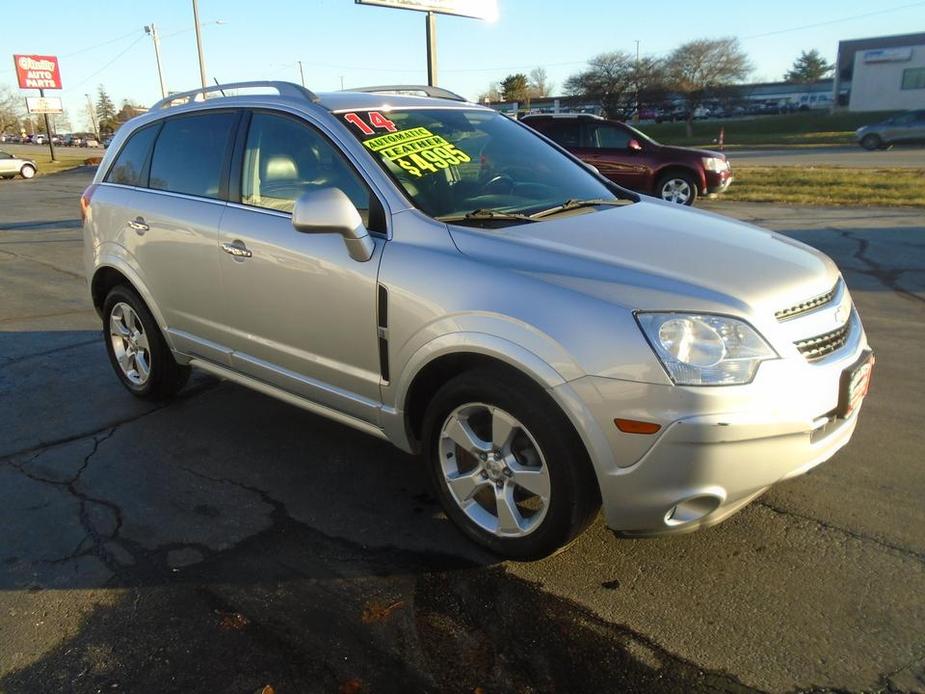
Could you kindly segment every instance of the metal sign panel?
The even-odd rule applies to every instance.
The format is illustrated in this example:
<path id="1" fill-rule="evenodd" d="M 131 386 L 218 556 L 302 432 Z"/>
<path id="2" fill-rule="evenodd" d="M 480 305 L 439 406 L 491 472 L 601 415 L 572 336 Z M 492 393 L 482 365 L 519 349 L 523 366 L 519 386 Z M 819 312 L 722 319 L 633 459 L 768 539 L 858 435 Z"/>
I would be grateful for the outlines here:
<path id="1" fill-rule="evenodd" d="M 888 48 L 866 50 L 863 54 L 863 59 L 865 63 L 898 62 L 905 62 L 911 60 L 913 50 L 911 46 L 906 47 Z"/>
<path id="2" fill-rule="evenodd" d="M 61 89 L 62 85 L 57 56 L 25 55 L 13 55 L 20 89 Z"/>
<path id="3" fill-rule="evenodd" d="M 498 14 L 497 0 L 355 0 L 356 4 L 379 6 L 385 7 L 468 17 L 491 21 L 497 20 Z"/>
<path id="4" fill-rule="evenodd" d="M 61 97 L 26 97 L 27 108 L 29 113 L 42 114 L 58 114 L 63 113 L 63 106 Z"/>

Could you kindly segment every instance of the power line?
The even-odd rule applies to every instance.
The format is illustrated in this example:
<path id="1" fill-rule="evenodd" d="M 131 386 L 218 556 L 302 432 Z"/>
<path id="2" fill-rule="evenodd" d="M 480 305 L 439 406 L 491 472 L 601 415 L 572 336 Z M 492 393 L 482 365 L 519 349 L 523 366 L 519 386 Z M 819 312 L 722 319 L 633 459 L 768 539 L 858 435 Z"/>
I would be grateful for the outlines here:
<path id="1" fill-rule="evenodd" d="M 145 34 L 141 34 L 137 39 L 97 70 L 76 84 L 73 88 L 78 88 L 97 75 L 105 70 L 145 38 Z"/>
<path id="2" fill-rule="evenodd" d="M 925 2 L 917 2 L 901 6 L 873 11 L 857 15 L 830 20 L 784 29 L 748 36 L 742 37 L 742 41 L 776 35 L 844 22 L 897 11 L 921 6 L 925 5 Z"/>

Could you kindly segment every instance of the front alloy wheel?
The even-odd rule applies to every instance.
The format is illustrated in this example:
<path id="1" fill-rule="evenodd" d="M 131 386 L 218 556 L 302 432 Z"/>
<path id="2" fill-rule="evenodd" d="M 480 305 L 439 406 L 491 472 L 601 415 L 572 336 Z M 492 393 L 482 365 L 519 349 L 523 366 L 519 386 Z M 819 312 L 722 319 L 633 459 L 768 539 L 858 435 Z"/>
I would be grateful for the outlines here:
<path id="1" fill-rule="evenodd" d="M 515 538 L 527 536 L 541 524 L 549 507 L 551 488 L 549 471 L 539 446 L 527 428 L 512 415 L 498 407 L 480 403 L 467 403 L 455 409 L 446 419 L 441 429 L 439 445 L 443 477 L 453 499 L 461 511 L 479 528 L 498 537 Z"/>
<path id="2" fill-rule="evenodd" d="M 659 192 L 662 199 L 666 201 L 684 205 L 690 205 L 693 201 L 695 195 L 693 185 L 690 181 L 683 177 L 671 177 L 664 180 L 661 185 Z"/>

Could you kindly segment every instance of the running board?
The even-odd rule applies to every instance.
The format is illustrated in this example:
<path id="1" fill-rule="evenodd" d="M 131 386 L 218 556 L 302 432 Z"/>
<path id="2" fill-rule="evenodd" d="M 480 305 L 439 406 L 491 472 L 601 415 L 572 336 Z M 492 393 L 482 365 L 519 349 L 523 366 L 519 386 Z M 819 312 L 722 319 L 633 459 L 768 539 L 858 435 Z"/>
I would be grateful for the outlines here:
<path id="1" fill-rule="evenodd" d="M 191 358 L 189 365 L 200 369 L 220 378 L 226 379 L 248 388 L 347 426 L 384 440 L 389 440 L 383 430 L 370 423 L 333 409 L 305 399 L 274 386 L 214 363 L 198 358 Z"/>

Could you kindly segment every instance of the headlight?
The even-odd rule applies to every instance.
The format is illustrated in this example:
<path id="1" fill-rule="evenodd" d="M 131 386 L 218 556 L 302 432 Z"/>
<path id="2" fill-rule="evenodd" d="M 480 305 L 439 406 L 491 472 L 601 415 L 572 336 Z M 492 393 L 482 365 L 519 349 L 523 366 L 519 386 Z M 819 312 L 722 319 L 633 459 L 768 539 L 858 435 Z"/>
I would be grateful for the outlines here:
<path id="1" fill-rule="evenodd" d="M 762 337 L 748 324 L 738 319 L 718 315 L 675 313 L 638 313 L 636 317 L 644 333 L 672 380 L 679 385 L 725 385 L 750 383 L 761 362 L 778 356 Z"/>
<path id="2" fill-rule="evenodd" d="M 707 171 L 722 172 L 728 168 L 728 163 L 726 159 L 715 157 L 703 157 L 702 162 L 704 167 Z"/>

